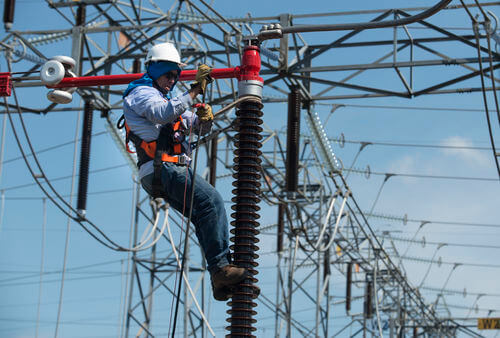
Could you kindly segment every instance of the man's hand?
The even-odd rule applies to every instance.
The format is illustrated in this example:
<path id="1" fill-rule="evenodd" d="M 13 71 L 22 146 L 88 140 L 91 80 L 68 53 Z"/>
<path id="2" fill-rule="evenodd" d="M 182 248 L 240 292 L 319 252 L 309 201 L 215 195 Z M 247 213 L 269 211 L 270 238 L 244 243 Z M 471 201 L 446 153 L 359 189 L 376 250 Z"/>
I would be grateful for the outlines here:
<path id="1" fill-rule="evenodd" d="M 197 108 L 196 113 L 201 123 L 202 122 L 208 122 L 213 121 L 214 117 L 213 115 L 211 106 L 207 104 L 203 103 L 198 103 L 192 107 Z"/>
<path id="2" fill-rule="evenodd" d="M 207 84 L 212 82 L 213 80 L 210 74 L 212 70 L 210 67 L 204 64 L 202 64 L 198 66 L 198 68 L 195 80 L 191 85 L 192 88 L 196 86 L 199 86 L 200 90 L 200 94 L 204 94 Z"/>

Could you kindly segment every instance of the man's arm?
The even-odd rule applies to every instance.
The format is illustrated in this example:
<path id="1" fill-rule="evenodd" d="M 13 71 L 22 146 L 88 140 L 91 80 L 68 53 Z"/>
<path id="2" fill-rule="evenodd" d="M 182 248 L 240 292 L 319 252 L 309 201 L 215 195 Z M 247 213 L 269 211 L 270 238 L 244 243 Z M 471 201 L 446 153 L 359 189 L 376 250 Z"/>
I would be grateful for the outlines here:
<path id="1" fill-rule="evenodd" d="M 194 100 L 198 94 L 199 95 L 201 93 L 201 89 L 199 85 L 195 85 L 197 86 L 192 87 L 188 92 L 192 100 Z"/>
<path id="2" fill-rule="evenodd" d="M 200 120 L 196 114 L 193 112 L 188 110 L 182 114 L 182 118 L 186 123 L 186 134 L 187 134 L 191 131 L 197 135 L 200 131 L 201 129 L 201 135 L 204 135 L 210 132 L 212 125 L 212 121 L 202 122 Z"/>
<path id="3" fill-rule="evenodd" d="M 155 88 L 149 87 L 139 87 L 126 97 L 126 99 L 130 100 L 130 104 L 137 113 L 143 116 L 148 120 L 156 124 L 164 124 L 173 122 L 187 110 L 192 104 L 191 94 L 187 92 L 170 100 L 165 99 Z"/>

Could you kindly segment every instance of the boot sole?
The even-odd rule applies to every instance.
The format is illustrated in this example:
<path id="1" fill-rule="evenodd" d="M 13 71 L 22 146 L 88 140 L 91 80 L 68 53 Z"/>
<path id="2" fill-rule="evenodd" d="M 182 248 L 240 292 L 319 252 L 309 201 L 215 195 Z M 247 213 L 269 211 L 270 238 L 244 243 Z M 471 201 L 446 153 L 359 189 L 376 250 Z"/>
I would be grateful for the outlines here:
<path id="1" fill-rule="evenodd" d="M 233 297 L 234 292 L 234 288 L 228 287 L 229 286 L 224 286 L 224 287 L 213 289 L 213 297 L 218 301 L 226 301 Z"/>
<path id="2" fill-rule="evenodd" d="M 249 271 L 247 269 L 244 274 L 239 278 L 232 280 L 225 280 L 218 283 L 213 283 L 214 287 L 214 289 L 219 289 L 235 285 L 239 283 L 251 275 Z"/>

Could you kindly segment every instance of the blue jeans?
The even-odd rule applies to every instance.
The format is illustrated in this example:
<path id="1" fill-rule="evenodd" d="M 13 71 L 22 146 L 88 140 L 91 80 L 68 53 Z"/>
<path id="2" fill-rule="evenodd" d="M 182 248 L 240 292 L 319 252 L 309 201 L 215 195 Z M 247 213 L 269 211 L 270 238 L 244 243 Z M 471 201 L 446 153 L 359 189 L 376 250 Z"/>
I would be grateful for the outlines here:
<path id="1" fill-rule="evenodd" d="M 216 189 L 200 176 L 196 175 L 195 182 L 193 207 L 191 220 L 195 227 L 197 237 L 204 253 L 208 268 L 211 273 L 228 264 L 231 260 L 228 243 L 228 224 L 223 201 L 221 196 Z M 174 208 L 181 213 L 184 211 L 184 216 L 188 217 L 190 204 L 193 174 L 191 169 L 184 166 L 180 166 L 166 162 L 162 166 L 161 174 L 162 184 L 164 189 L 162 197 Z M 141 182 L 144 189 L 151 195 L 152 191 L 152 187 L 153 173 L 142 178 Z M 183 197 L 186 190 L 186 198 Z"/>

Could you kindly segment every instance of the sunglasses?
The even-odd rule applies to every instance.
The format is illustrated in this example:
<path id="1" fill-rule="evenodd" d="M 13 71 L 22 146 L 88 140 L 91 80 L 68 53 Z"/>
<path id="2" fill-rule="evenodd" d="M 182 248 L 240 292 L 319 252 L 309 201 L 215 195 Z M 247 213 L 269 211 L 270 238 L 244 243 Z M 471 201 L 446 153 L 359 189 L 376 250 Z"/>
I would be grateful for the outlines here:
<path id="1" fill-rule="evenodd" d="M 170 71 L 164 74 L 168 80 L 178 80 L 180 75 L 178 71 Z"/>

